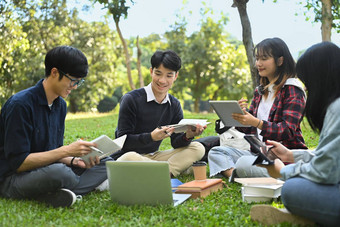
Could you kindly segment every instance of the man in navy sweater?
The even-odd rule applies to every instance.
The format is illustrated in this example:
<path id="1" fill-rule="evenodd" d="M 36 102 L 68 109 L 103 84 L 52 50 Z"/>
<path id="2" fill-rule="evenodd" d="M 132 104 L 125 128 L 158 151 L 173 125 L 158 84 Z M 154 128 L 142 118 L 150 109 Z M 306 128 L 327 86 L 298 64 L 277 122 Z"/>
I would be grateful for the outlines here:
<path id="1" fill-rule="evenodd" d="M 134 90 L 124 95 L 121 100 L 118 123 L 115 135 L 119 137 L 126 134 L 127 138 L 121 151 L 116 154 L 115 158 L 120 157 L 117 161 L 143 161 L 147 160 L 164 161 L 168 161 L 171 174 L 176 177 L 182 172 L 190 168 L 193 162 L 200 160 L 203 156 L 205 152 L 204 146 L 198 142 L 192 142 L 193 138 L 202 133 L 206 126 L 196 125 L 196 131 L 189 129 L 184 133 L 174 133 L 174 128 L 168 127 L 158 127 L 167 125 L 176 124 L 183 118 L 183 112 L 179 100 L 167 93 L 179 75 L 178 72 L 181 67 L 181 58 L 173 51 L 169 50 L 167 51 L 156 51 L 151 59 L 151 66 L 150 70 L 152 81 L 147 87 Z M 173 149 L 165 151 L 158 151 L 159 147 L 163 139 L 171 136 L 171 144 Z"/>

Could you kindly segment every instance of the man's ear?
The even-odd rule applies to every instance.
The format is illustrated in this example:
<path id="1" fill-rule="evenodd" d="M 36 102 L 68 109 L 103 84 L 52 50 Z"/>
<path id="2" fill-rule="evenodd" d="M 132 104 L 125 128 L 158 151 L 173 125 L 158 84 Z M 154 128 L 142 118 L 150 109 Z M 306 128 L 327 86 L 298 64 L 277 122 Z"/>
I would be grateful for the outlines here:
<path id="1" fill-rule="evenodd" d="M 150 74 L 154 73 L 153 72 L 153 70 L 151 66 L 150 68 Z"/>
<path id="2" fill-rule="evenodd" d="M 179 72 L 177 71 L 175 75 L 175 77 L 174 82 L 178 77 Z"/>
<path id="3" fill-rule="evenodd" d="M 284 60 L 283 56 L 282 56 L 278 58 L 277 62 L 277 66 L 281 66 L 282 65 Z"/>
<path id="4" fill-rule="evenodd" d="M 58 77 L 59 76 L 59 72 L 57 68 L 55 68 L 55 67 L 51 69 L 50 76 L 53 77 Z"/>

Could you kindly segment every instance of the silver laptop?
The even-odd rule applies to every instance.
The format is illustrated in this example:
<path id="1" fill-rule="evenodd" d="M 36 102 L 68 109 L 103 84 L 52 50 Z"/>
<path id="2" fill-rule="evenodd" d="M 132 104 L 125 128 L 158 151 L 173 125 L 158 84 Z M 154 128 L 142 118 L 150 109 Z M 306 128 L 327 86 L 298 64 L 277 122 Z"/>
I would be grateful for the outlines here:
<path id="1" fill-rule="evenodd" d="M 172 192 L 169 167 L 167 162 L 157 161 L 151 161 L 147 162 L 141 161 L 123 161 L 119 162 L 115 161 L 107 161 L 106 163 L 109 185 L 109 190 L 112 201 L 125 205 L 144 204 L 149 205 L 168 204 L 172 204 L 175 206 L 182 203 L 192 195 L 190 194 L 176 194 Z"/>

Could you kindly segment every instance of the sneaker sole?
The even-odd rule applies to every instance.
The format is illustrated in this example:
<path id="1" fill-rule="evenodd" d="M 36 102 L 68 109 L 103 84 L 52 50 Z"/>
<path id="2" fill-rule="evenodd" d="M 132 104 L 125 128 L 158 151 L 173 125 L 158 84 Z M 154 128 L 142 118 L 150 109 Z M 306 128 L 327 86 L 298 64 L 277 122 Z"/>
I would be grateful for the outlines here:
<path id="1" fill-rule="evenodd" d="M 274 225 L 279 224 L 285 222 L 292 224 L 295 224 L 303 226 L 311 226 L 315 225 L 315 223 L 309 220 L 291 213 L 288 210 L 284 209 L 279 209 L 269 205 L 255 205 L 251 207 L 250 214 L 252 220 L 267 225 Z"/>

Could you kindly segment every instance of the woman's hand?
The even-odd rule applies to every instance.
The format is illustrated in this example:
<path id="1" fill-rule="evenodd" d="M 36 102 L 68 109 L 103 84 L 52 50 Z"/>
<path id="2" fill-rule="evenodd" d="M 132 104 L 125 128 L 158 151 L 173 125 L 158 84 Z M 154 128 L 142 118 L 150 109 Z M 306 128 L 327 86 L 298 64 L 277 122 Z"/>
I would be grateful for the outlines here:
<path id="1" fill-rule="evenodd" d="M 270 148 L 271 153 L 272 152 L 279 158 L 284 162 L 294 162 L 294 159 L 292 151 L 287 148 L 280 143 L 275 141 L 269 140 L 267 140 L 266 143 L 267 145 L 271 145 L 274 146 Z"/>
<path id="2" fill-rule="evenodd" d="M 280 170 L 285 166 L 283 162 L 281 160 L 277 159 L 275 159 L 274 162 L 274 164 L 270 165 L 261 165 L 263 164 L 257 165 L 257 166 L 261 167 L 266 168 L 270 176 L 274 178 L 279 178 L 283 176 L 280 174 Z"/>
<path id="3" fill-rule="evenodd" d="M 236 120 L 243 125 L 250 125 L 255 127 L 259 127 L 261 120 L 255 117 L 247 111 L 243 110 L 244 114 L 233 113 L 232 116 L 232 118 Z"/>

